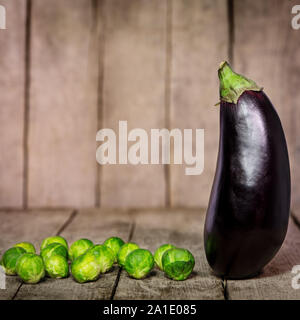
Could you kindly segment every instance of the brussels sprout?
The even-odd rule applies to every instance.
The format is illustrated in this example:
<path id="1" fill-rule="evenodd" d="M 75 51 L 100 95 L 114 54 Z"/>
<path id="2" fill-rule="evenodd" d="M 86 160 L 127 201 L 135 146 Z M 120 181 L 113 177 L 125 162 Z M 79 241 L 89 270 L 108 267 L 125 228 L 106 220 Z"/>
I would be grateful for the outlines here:
<path id="1" fill-rule="evenodd" d="M 128 255 L 128 254 L 137 249 L 139 249 L 139 247 L 136 243 L 130 242 L 129 243 L 125 243 L 120 249 L 117 255 L 117 259 L 119 266 L 124 267 L 126 258 Z"/>
<path id="2" fill-rule="evenodd" d="M 108 247 L 105 245 L 95 245 L 86 252 L 87 255 L 93 255 L 96 259 L 96 260 L 100 267 L 100 273 L 104 273 L 110 270 L 114 264 L 115 258 L 114 252 Z"/>
<path id="3" fill-rule="evenodd" d="M 48 275 L 52 278 L 64 278 L 68 276 L 69 274 L 69 267 L 68 262 L 66 258 L 60 255 L 51 255 L 51 256 L 45 259 L 44 263 L 47 274 Z"/>
<path id="4" fill-rule="evenodd" d="M 128 255 L 125 261 L 125 266 L 124 264 L 125 269 L 130 276 L 134 278 L 139 279 L 146 277 L 152 269 L 154 265 L 154 259 L 152 254 L 149 250 L 143 249 L 137 249 L 128 254 Z"/>
<path id="5" fill-rule="evenodd" d="M 100 266 L 95 256 L 94 255 L 85 253 L 74 260 L 71 265 L 71 271 L 72 275 L 77 282 L 82 283 L 97 280 L 100 274 Z"/>
<path id="6" fill-rule="evenodd" d="M 163 270 L 162 263 L 162 257 L 164 253 L 168 250 L 172 248 L 174 248 L 176 247 L 170 244 L 163 244 L 165 245 L 161 245 L 155 252 L 154 257 L 155 262 L 159 269 Z"/>
<path id="7" fill-rule="evenodd" d="M 69 259 L 72 261 L 76 258 L 84 253 L 90 248 L 93 246 L 93 242 L 88 239 L 80 239 L 72 243 L 72 244 L 69 249 Z"/>
<path id="8" fill-rule="evenodd" d="M 52 243 L 59 243 L 65 247 L 68 251 L 68 245 L 67 240 L 60 236 L 51 236 L 53 237 L 48 237 L 43 240 L 41 245 L 40 250 L 41 251 L 45 248 Z"/>
<path id="9" fill-rule="evenodd" d="M 33 244 L 29 242 L 20 242 L 22 243 L 18 243 L 13 246 L 16 247 L 20 247 L 24 249 L 27 253 L 36 253 L 36 252 L 35 248 Z"/>
<path id="10" fill-rule="evenodd" d="M 124 246 L 124 241 L 118 237 L 113 237 L 106 239 L 103 244 L 110 248 L 113 252 L 115 256 L 114 261 L 115 262 L 117 262 L 117 256 L 118 252 L 120 249 L 123 244 Z"/>
<path id="11" fill-rule="evenodd" d="M 25 253 L 18 259 L 16 267 L 17 273 L 22 280 L 27 283 L 38 283 L 45 275 L 45 271 L 44 264 L 42 259 L 39 255 L 32 253 Z"/>
<path id="12" fill-rule="evenodd" d="M 52 255 L 60 255 L 64 257 L 66 260 L 68 257 L 68 252 L 66 248 L 62 245 L 59 243 L 52 243 L 50 244 L 42 250 L 40 254 L 44 261 L 45 261 L 45 259 L 50 257 Z"/>
<path id="13" fill-rule="evenodd" d="M 25 249 L 24 249 L 20 247 L 14 247 L 9 249 L 3 254 L 2 259 L 2 267 L 3 267 L 6 274 L 9 275 L 16 275 L 16 265 L 19 258 L 26 253 Z"/>
<path id="14" fill-rule="evenodd" d="M 192 254 L 188 250 L 180 248 L 174 248 L 166 251 L 163 255 L 162 259 L 162 263 L 163 269 L 168 277 L 175 280 L 185 280 L 189 276 L 193 269 L 195 264 L 195 260 Z"/>

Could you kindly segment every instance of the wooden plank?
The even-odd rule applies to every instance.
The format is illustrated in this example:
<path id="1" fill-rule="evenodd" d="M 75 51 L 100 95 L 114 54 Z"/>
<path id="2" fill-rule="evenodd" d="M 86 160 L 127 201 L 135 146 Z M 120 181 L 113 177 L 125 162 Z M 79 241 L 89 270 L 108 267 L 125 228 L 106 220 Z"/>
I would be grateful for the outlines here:
<path id="1" fill-rule="evenodd" d="M 292 195 L 294 204 L 300 204 L 300 160 L 299 124 L 300 118 L 298 105 L 300 94 L 298 89 L 300 85 L 299 71 L 300 67 L 300 59 L 299 52 L 300 48 L 299 39 L 299 31 L 292 29 L 291 24 L 292 15 L 291 10 L 294 5 L 298 4 L 296 0 L 289 1 L 271 0 L 262 1 L 258 0 L 247 0 L 245 1 L 235 1 L 234 9 L 235 13 L 235 37 L 234 52 L 235 70 L 256 81 L 258 85 L 263 86 L 266 93 L 273 103 L 281 119 L 285 132 L 290 153 L 290 158 L 292 170 L 292 186 L 293 190 Z"/>
<path id="2" fill-rule="evenodd" d="M 233 300 L 237 299 L 256 300 L 266 299 L 267 300 L 282 300 L 286 299 L 295 300 L 300 300 L 300 290 L 293 289 L 292 284 L 292 280 L 296 275 L 291 272 L 294 265 L 299 265 L 300 247 L 300 230 L 291 219 L 290 221 L 287 236 L 283 245 L 279 252 L 272 261 L 268 264 L 260 275 L 252 279 L 242 280 L 237 281 L 231 280 L 227 281 L 227 288 L 228 298 Z"/>
<path id="3" fill-rule="evenodd" d="M 296 207 L 295 206 L 292 210 L 292 213 L 291 213 L 293 217 L 294 218 L 296 223 L 300 225 L 300 206 Z"/>
<path id="4" fill-rule="evenodd" d="M 201 176 L 191 176 L 185 175 L 185 165 L 171 165 L 171 206 L 207 206 L 209 196 L 215 170 L 218 147 L 219 123 L 219 107 L 213 107 L 219 99 L 217 69 L 220 62 L 227 58 L 228 44 L 228 33 L 226 1 L 194 0 L 189 1 L 179 0 L 173 2 L 172 54 L 171 83 L 171 117 L 170 122 L 171 128 L 190 129 L 200 128 L 205 130 L 205 167 Z M 192 140 L 195 146 L 195 133 Z"/>
<path id="5" fill-rule="evenodd" d="M 98 78 L 98 50 L 99 34 L 95 23 L 96 15 L 93 11 L 92 1 L 72 0 L 54 0 L 50 2 L 34 1 L 32 8 L 31 72 L 30 111 L 29 140 L 29 206 L 34 207 L 48 206 L 83 207 L 93 206 L 95 202 L 96 169 L 95 152 L 95 137 L 97 129 L 97 100 Z"/>
<path id="6" fill-rule="evenodd" d="M 1 156 L 0 165 L 0 174 L 1 178 L 0 189 L 0 207 L 22 207 L 23 201 L 23 139 L 24 99 L 24 91 L 25 35 L 26 2 L 22 0 L 6 1 L 0 4 L 5 5 L 6 13 L 6 30 L 0 30 L 0 71 L 0 86 L 1 90 L 0 101 L 0 152 Z"/>
<path id="7" fill-rule="evenodd" d="M 194 254 L 196 262 L 194 271 L 190 277 L 184 281 L 174 281 L 165 277 L 162 272 L 156 269 L 151 274 L 151 275 L 143 280 L 136 280 L 131 278 L 127 275 L 126 271 L 122 271 L 114 299 L 215 299 L 224 299 L 222 284 L 221 280 L 213 276 L 206 261 L 203 244 L 203 235 L 204 211 L 199 209 L 194 211 L 186 210 L 173 210 L 169 211 L 155 210 L 149 210 L 136 213 L 135 221 L 136 225 L 132 240 L 140 245 L 140 247 L 149 249 L 153 253 L 161 245 L 165 243 L 171 243 L 177 246 L 187 248 Z"/>
<path id="8" fill-rule="evenodd" d="M 38 253 L 42 239 L 48 236 L 55 235 L 70 216 L 71 212 L 70 210 L 65 211 L 59 210 L 54 210 L 52 211 L 47 211 L 43 212 L 39 211 L 30 211 L 26 212 L 22 211 L 0 211 L 0 218 L 1 222 L 0 227 L 0 232 L 1 236 L 0 241 L 0 253 L 1 257 L 5 251 L 18 242 L 29 241 L 34 244 Z M 0 300 L 5 300 L 12 299 L 21 284 L 21 282 L 19 278 L 15 276 L 6 276 L 6 290 L 0 290 Z"/>
<path id="9" fill-rule="evenodd" d="M 106 274 L 102 275 L 98 281 L 82 284 L 75 282 L 71 276 L 69 278 L 60 280 L 47 278 L 42 282 L 37 285 L 23 285 L 17 294 L 16 299 L 24 299 L 28 300 L 35 299 L 57 299 L 61 300 L 70 299 L 91 300 L 108 299 L 111 297 L 113 288 L 118 272 L 118 267 L 114 267 L 112 271 Z M 107 238 L 113 236 L 120 236 L 124 241 L 128 240 L 131 227 L 130 217 L 128 211 L 98 210 L 84 210 L 79 212 L 74 219 L 61 234 L 71 243 L 76 240 L 83 237 L 91 239 L 95 243 L 101 243 Z"/>
<path id="10" fill-rule="evenodd" d="M 151 128 L 164 128 L 164 95 L 166 28 L 166 1 L 157 0 L 149 1 L 133 0 L 129 1 L 117 0 L 110 0 L 105 3 L 105 53 L 104 68 L 103 113 L 102 128 L 113 128 L 118 135 L 119 120 L 128 120 L 128 132 L 134 128 L 141 128 L 146 130 L 149 136 Z M 100 204 L 105 207 L 130 207 L 163 206 L 165 202 L 165 186 L 163 166 L 159 165 L 106 165 L 101 168 Z M 128 148 L 134 143 L 130 141 Z"/>

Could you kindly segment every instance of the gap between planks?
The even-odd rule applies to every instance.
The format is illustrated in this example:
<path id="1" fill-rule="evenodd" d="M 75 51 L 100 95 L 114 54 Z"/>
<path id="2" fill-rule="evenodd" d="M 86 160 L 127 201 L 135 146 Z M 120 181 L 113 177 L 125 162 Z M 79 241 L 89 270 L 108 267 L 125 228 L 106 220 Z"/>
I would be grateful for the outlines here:
<path id="1" fill-rule="evenodd" d="M 235 33 L 234 14 L 234 0 L 227 0 L 227 7 L 228 27 L 228 56 L 229 62 L 233 67 L 234 65 L 234 37 Z"/>
<path id="2" fill-rule="evenodd" d="M 167 0 L 166 19 L 166 52 L 165 83 L 165 95 L 164 99 L 165 109 L 165 126 L 168 130 L 172 129 L 170 127 L 171 93 L 171 86 L 172 64 L 173 49 L 172 34 L 172 0 Z M 170 164 L 164 164 L 165 193 L 165 207 L 172 207 L 171 190 L 171 175 Z M 173 148 L 173 146 L 170 147 Z"/>
<path id="3" fill-rule="evenodd" d="M 24 157 L 23 164 L 23 209 L 27 209 L 28 205 L 28 170 L 29 168 L 28 163 L 29 151 L 28 140 L 29 130 L 30 108 L 30 96 L 31 80 L 30 76 L 31 64 L 31 22 L 32 4 L 32 0 L 27 0 L 26 5 L 26 10 L 25 33 L 25 57 L 24 55 L 25 63 L 25 77 L 24 100 L 24 118 L 23 141 L 23 159 Z"/>
<path id="4" fill-rule="evenodd" d="M 222 278 L 222 286 L 223 290 L 224 300 L 229 300 L 228 289 L 227 284 L 227 280 L 224 278 Z"/>
<path id="5" fill-rule="evenodd" d="M 111 300 L 113 300 L 118 286 L 122 270 L 122 268 L 119 268 L 119 270 L 113 287 L 112 292 L 110 299 Z M 129 242 L 131 241 L 135 230 L 135 227 L 136 225 L 134 221 L 131 224 L 130 231 L 127 242 Z M 131 213 L 128 214 L 131 216 Z"/>
<path id="6" fill-rule="evenodd" d="M 104 1 L 96 0 L 92 0 L 92 7 L 95 12 L 94 23 L 96 27 L 98 37 L 98 51 L 99 55 L 98 64 L 98 85 L 97 108 L 97 130 L 102 129 L 103 125 L 103 100 L 104 78 L 104 64 L 105 54 L 106 32 L 106 20 L 104 9 L 105 11 L 105 5 Z M 101 205 L 101 182 L 102 166 L 96 162 L 96 174 L 95 197 L 95 207 L 100 209 Z"/>

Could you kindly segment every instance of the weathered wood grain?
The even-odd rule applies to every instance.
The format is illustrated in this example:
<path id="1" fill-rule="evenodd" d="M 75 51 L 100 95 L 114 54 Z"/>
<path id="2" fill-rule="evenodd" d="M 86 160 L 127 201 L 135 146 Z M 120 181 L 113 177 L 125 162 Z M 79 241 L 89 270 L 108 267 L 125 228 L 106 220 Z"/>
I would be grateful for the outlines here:
<path id="1" fill-rule="evenodd" d="M 171 165 L 171 206 L 207 206 L 210 191 L 214 175 L 218 148 L 219 108 L 214 106 L 218 101 L 218 84 L 217 69 L 220 62 L 227 59 L 228 41 L 228 30 L 226 1 L 195 0 L 189 1 L 173 1 L 172 26 L 172 52 L 171 75 L 171 99 L 170 124 L 171 128 L 190 129 L 200 128 L 205 130 L 205 160 L 203 173 L 199 176 L 185 176 L 185 165 Z M 195 133 L 192 140 L 195 147 Z"/>
<path id="2" fill-rule="evenodd" d="M 0 187 L 0 207 L 22 207 L 23 201 L 23 139 L 24 97 L 25 43 L 25 28 L 26 2 L 22 0 L 8 1 L 1 3 L 6 9 L 6 30 L 0 30 L 0 86 L 1 90 L 0 99 L 0 174 L 1 178 Z"/>
<path id="3" fill-rule="evenodd" d="M 30 115 L 29 134 L 29 187 L 28 191 L 29 195 L 28 203 L 30 207 L 61 206 L 92 207 L 95 203 L 96 165 L 95 156 L 95 137 L 97 129 L 98 53 L 99 35 L 92 1 L 72 0 L 54 0 L 50 2 L 40 1 L 33 1 L 31 21 L 32 25 L 31 52 Z"/>
<path id="4" fill-rule="evenodd" d="M 297 224 L 300 225 L 300 206 L 297 207 L 297 206 L 293 208 L 292 209 L 292 213 L 291 213 Z"/>
<path id="5" fill-rule="evenodd" d="M 287 236 L 285 241 L 279 252 L 272 261 L 268 264 L 260 275 L 252 279 L 242 280 L 227 280 L 227 290 L 228 298 L 233 300 L 237 299 L 258 300 L 266 299 L 267 300 L 300 300 L 300 289 L 296 290 L 292 288 L 292 278 L 296 275 L 291 272 L 294 265 L 300 265 L 300 230 L 291 219 L 290 221 Z"/>
<path id="6" fill-rule="evenodd" d="M 37 285 L 23 285 L 17 294 L 16 299 L 57 299 L 61 300 L 70 299 L 87 299 L 91 300 L 108 299 L 111 297 L 114 285 L 118 272 L 118 268 L 116 265 L 112 271 L 101 276 L 97 281 L 83 284 L 76 283 L 71 276 L 66 279 L 62 279 L 58 280 L 47 278 L 42 282 Z M 100 210 L 83 210 L 78 213 L 74 219 L 61 234 L 64 237 L 68 240 L 70 245 L 74 241 L 84 237 L 90 239 L 96 244 L 101 243 L 107 238 L 113 236 L 118 236 L 127 241 L 130 233 L 131 225 L 129 213 L 126 211 Z"/>
<path id="7" fill-rule="evenodd" d="M 32 242 L 35 246 L 38 253 L 41 242 L 45 237 L 57 234 L 57 233 L 61 227 L 67 220 L 70 217 L 71 211 L 54 210 L 52 211 L 47 211 L 43 212 L 39 211 L 30 211 L 26 212 L 22 211 L 17 212 L 11 211 L 1 211 L 0 214 L 0 257 L 8 249 L 16 243 L 26 241 Z M 0 300 L 4 300 L 12 299 L 20 286 L 21 282 L 19 278 L 15 276 L 6 276 L 6 290 L 0 290 Z"/>
<path id="8" fill-rule="evenodd" d="M 119 120 L 128 120 L 128 132 L 134 128 L 141 128 L 146 130 L 149 136 L 151 128 L 163 128 L 165 116 L 164 104 L 165 80 L 166 13 L 166 1 L 157 0 L 149 1 L 131 0 L 133 1 L 111 0 L 105 2 L 105 48 L 103 90 L 103 115 L 102 128 L 113 128 L 118 136 Z M 100 194 L 100 204 L 105 207 L 132 207 L 163 206 L 165 202 L 165 186 L 163 165 L 129 165 L 106 165 L 101 168 L 100 177 L 101 181 Z M 128 148 L 134 143 L 130 141 Z"/>
<path id="9" fill-rule="evenodd" d="M 149 249 L 153 254 L 160 245 L 167 243 L 171 243 L 177 246 L 189 249 L 195 257 L 196 262 L 194 271 L 188 279 L 184 281 L 177 281 L 171 280 L 164 276 L 162 272 L 156 269 L 144 280 L 137 280 L 130 278 L 124 270 L 122 271 L 115 295 L 114 299 L 211 299 L 224 299 L 222 285 L 222 281 L 212 275 L 209 267 L 206 261 L 203 245 L 203 235 L 204 211 L 198 210 L 193 211 L 184 209 L 168 211 L 162 210 L 149 210 L 136 213 L 135 220 L 135 229 L 131 240 L 139 244 L 141 248 Z"/>
<path id="10" fill-rule="evenodd" d="M 300 61 L 299 54 L 300 50 L 299 39 L 299 31 L 292 29 L 291 24 L 292 15 L 291 12 L 292 7 L 297 4 L 296 0 L 289 1 L 271 0 L 262 1 L 258 0 L 234 1 L 235 22 L 234 65 L 236 71 L 243 74 L 257 82 L 257 84 L 263 86 L 265 92 L 269 97 L 273 103 L 281 119 L 288 143 L 292 170 L 292 200 L 293 204 L 300 204 L 300 156 L 299 123 L 300 119 L 299 110 L 299 102 L 300 94 L 299 90 L 300 82 L 299 72 L 300 68 Z"/>
<path id="11" fill-rule="evenodd" d="M 32 207 L 43 206 L 93 206 L 95 202 L 95 187 L 97 183 L 97 164 L 95 160 L 95 132 L 102 127 L 117 128 L 119 120 L 128 120 L 129 130 L 138 126 L 145 129 L 165 127 L 167 117 L 171 128 L 205 128 L 205 170 L 201 176 L 185 176 L 184 171 L 185 166 L 172 165 L 170 169 L 170 195 L 165 194 L 166 186 L 163 167 L 159 165 L 147 166 L 137 165 L 104 166 L 99 175 L 101 185 L 97 193 L 103 206 L 117 207 L 148 206 L 163 206 L 167 196 L 172 206 L 185 206 L 206 205 L 215 168 L 218 139 L 218 107 L 210 108 L 218 99 L 218 83 L 216 71 L 219 62 L 227 57 L 228 45 L 228 30 L 226 1 L 221 0 L 159 1 L 108 1 L 54 0 L 47 3 L 32 0 L 30 72 L 29 139 L 28 205 Z M 298 107 L 299 93 L 299 31 L 291 28 L 291 9 L 298 1 L 264 0 L 234 1 L 235 22 L 234 61 L 235 70 L 252 78 L 262 85 L 274 104 L 280 116 L 287 136 L 292 170 L 292 206 L 300 206 L 300 148 L 299 131 L 300 111 Z M 24 98 L 25 42 L 25 1 L 15 0 L 3 3 L 7 10 L 7 30 L 0 30 L 1 75 L 0 118 L 0 207 L 22 207 L 23 164 Z M 103 81 L 103 91 L 99 92 L 103 106 L 103 118 L 98 117 L 97 106 L 98 76 L 102 72 L 99 46 L 105 50 Z M 170 94 L 170 114 L 166 113 L 167 94 Z M 97 13 L 93 3 L 100 7 L 101 15 Z M 166 27 L 171 16 L 171 29 Z"/>
<path id="12" fill-rule="evenodd" d="M 17 242 L 26 240 L 34 243 L 37 249 L 44 237 L 56 234 L 62 229 L 61 235 L 67 238 L 70 243 L 79 238 L 84 237 L 90 238 L 95 243 L 102 243 L 106 238 L 114 235 L 122 238 L 127 242 L 132 230 L 132 220 L 135 224 L 131 240 L 137 242 L 141 247 L 150 249 L 153 253 L 157 247 L 164 243 L 172 243 L 178 246 L 187 248 L 195 255 L 196 261 L 195 269 L 190 278 L 185 281 L 173 281 L 165 277 L 161 271 L 154 269 L 151 275 L 143 280 L 133 280 L 123 270 L 113 299 L 224 299 L 222 281 L 212 274 L 206 261 L 203 246 L 203 233 L 204 211 L 187 209 L 160 210 L 149 209 L 132 212 L 108 209 L 96 210 L 82 210 L 72 219 L 71 211 L 58 210 L 17 212 L 11 211 L 0 212 L 0 231 L 1 235 L 0 244 L 0 254 Z M 227 281 L 226 292 L 228 299 L 300 299 L 300 291 L 292 288 L 291 283 L 294 276 L 291 272 L 293 265 L 300 265 L 300 230 L 291 219 L 289 226 L 287 238 L 278 254 L 259 276 L 252 279 L 235 281 L 231 280 Z M 111 297 L 119 269 L 116 267 L 109 273 L 101 276 L 98 281 L 85 284 L 78 284 L 70 277 L 66 279 L 56 280 L 47 278 L 37 285 L 22 284 L 18 277 L 7 277 L 6 290 L 0 290 L 0 299 L 12 299 L 20 287 L 15 299 L 107 299 Z"/>

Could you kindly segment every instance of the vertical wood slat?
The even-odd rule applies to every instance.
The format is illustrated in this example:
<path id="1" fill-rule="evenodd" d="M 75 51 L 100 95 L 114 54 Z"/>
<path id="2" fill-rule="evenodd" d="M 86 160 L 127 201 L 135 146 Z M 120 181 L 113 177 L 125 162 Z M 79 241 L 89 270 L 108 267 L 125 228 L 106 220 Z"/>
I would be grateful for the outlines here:
<path id="1" fill-rule="evenodd" d="M 96 46 L 91 33 L 92 2 L 72 1 L 53 1 L 49 4 L 33 2 L 33 22 L 32 54 L 29 137 L 29 206 L 58 206 L 65 205 L 92 206 L 94 202 L 94 190 L 96 173 L 94 137 L 98 128 L 96 122 L 97 69 L 93 63 L 98 59 L 86 48 Z M 211 2 L 203 0 L 184 5 L 184 1 L 173 1 L 172 27 L 171 96 L 171 127 L 205 127 L 205 171 L 201 176 L 189 177 L 184 175 L 184 166 L 171 166 L 171 205 L 206 205 L 215 167 L 218 119 L 215 108 L 208 108 L 217 101 L 217 77 L 212 70 L 216 70 L 219 61 L 226 57 L 227 47 L 226 1 Z M 166 6 L 165 2 L 147 4 L 142 1 L 134 1 L 129 5 L 107 0 L 108 44 L 105 68 L 107 78 L 104 87 L 104 125 L 111 128 L 124 115 L 124 119 L 129 118 L 130 127 L 146 127 L 140 119 L 152 117 L 148 127 L 164 128 L 163 80 L 164 76 L 165 42 Z M 294 204 L 299 206 L 300 154 L 300 144 L 297 134 L 300 115 L 297 107 L 299 80 L 298 73 L 299 67 L 299 31 L 293 30 L 290 25 L 292 7 L 297 1 L 247 1 L 242 4 L 235 0 L 235 42 L 234 51 L 236 71 L 247 75 L 265 87 L 281 118 L 288 140 L 292 169 Z M 1 89 L 0 132 L 1 159 L 0 164 L 1 179 L 0 190 L 0 207 L 22 206 L 23 160 L 24 50 L 25 1 L 16 0 L 3 3 L 7 10 L 7 30 L 0 30 L 1 70 L 8 70 L 0 74 Z M 105 206 L 164 205 L 164 183 L 162 167 L 134 166 L 113 167 L 105 167 L 102 177 L 101 204 Z M 155 79 L 159 79 L 156 88 L 146 102 L 139 103 L 147 85 L 152 88 Z M 152 27 L 151 16 L 156 8 L 161 8 L 155 17 L 155 28 L 160 29 L 156 38 L 147 33 Z M 155 42 L 154 48 L 161 48 L 148 53 L 148 59 L 142 60 L 143 48 L 152 48 L 151 41 Z M 151 107 L 146 111 L 141 107 L 135 119 L 136 106 L 161 106 L 153 114 Z M 127 17 L 132 17 L 140 29 L 135 31 Z M 133 66 L 131 75 L 125 67 L 127 61 Z M 149 70 L 145 71 L 143 62 L 151 60 Z M 136 86 L 140 92 L 130 101 L 133 91 Z M 157 76 L 149 74 L 151 69 L 159 69 Z M 92 72 L 84 73 L 89 60 Z M 152 181 L 147 177 L 153 177 L 153 184 L 157 187 L 152 189 Z M 119 100 L 124 107 L 110 107 L 118 105 Z M 137 46 L 137 53 L 130 55 Z M 142 79 L 143 73 L 150 78 Z M 120 65 L 124 71 L 116 70 Z M 119 65 L 113 66 L 117 60 Z"/>
<path id="2" fill-rule="evenodd" d="M 165 115 L 164 106 L 164 94 L 166 26 L 166 1 L 157 0 L 149 1 L 131 0 L 133 1 L 112 0 L 106 1 L 105 12 L 105 45 L 103 103 L 103 117 L 102 128 L 113 128 L 118 135 L 118 120 L 128 120 L 128 132 L 134 128 L 143 128 L 150 134 L 150 128 L 163 128 Z M 104 165 L 101 169 L 101 186 L 100 205 L 106 207 L 127 207 L 164 206 L 165 200 L 165 185 L 163 169 L 162 165 L 131 165 Z"/>
<path id="3" fill-rule="evenodd" d="M 189 176 L 184 174 L 185 165 L 171 165 L 171 206 L 207 206 L 209 196 L 215 170 L 218 147 L 219 108 L 214 106 L 218 100 L 218 86 L 217 69 L 220 62 L 227 58 L 228 48 L 228 26 L 226 1 L 195 0 L 189 1 L 179 0 L 173 2 L 172 54 L 171 87 L 171 107 L 170 122 L 171 128 L 190 129 L 203 128 L 205 131 L 205 147 L 204 170 L 201 175 Z M 194 146 L 195 138 L 195 133 L 193 139 Z"/>
<path id="4" fill-rule="evenodd" d="M 0 185 L 0 207 L 22 207 L 23 201 L 23 137 L 24 97 L 24 76 L 25 46 L 25 31 L 26 1 L 19 0 L 13 1 L 1 1 L 0 4 L 4 6 L 6 10 L 6 29 L 0 30 L 0 86 L 1 90 L 0 99 L 0 173 L 1 180 Z"/>
<path id="5" fill-rule="evenodd" d="M 95 21 L 95 16 L 92 5 L 92 1 L 70 0 L 54 0 L 50 2 L 40 1 L 33 1 L 32 12 L 31 64 L 29 142 L 28 203 L 30 207 L 48 206 L 94 206 L 95 202 L 96 167 L 95 154 L 95 136 L 97 129 L 97 95 L 98 73 L 98 40 L 99 36 Z"/>
<path id="6" fill-rule="evenodd" d="M 235 70 L 239 73 L 241 73 L 256 81 L 258 85 L 263 86 L 266 93 L 274 105 L 280 117 L 288 143 L 291 166 L 292 180 L 292 201 L 293 205 L 300 204 L 300 200 L 299 196 L 300 190 L 300 146 L 299 133 L 300 121 L 299 104 L 300 92 L 299 94 L 300 80 L 299 76 L 300 68 L 300 47 L 299 43 L 300 35 L 300 31 L 293 30 L 291 26 L 291 21 L 292 17 L 291 10 L 293 6 L 297 4 L 296 0 L 291 1 L 269 0 L 264 1 L 256 0 L 247 0 L 242 2 L 238 1 L 234 1 L 235 21 L 235 37 L 234 52 Z"/>

